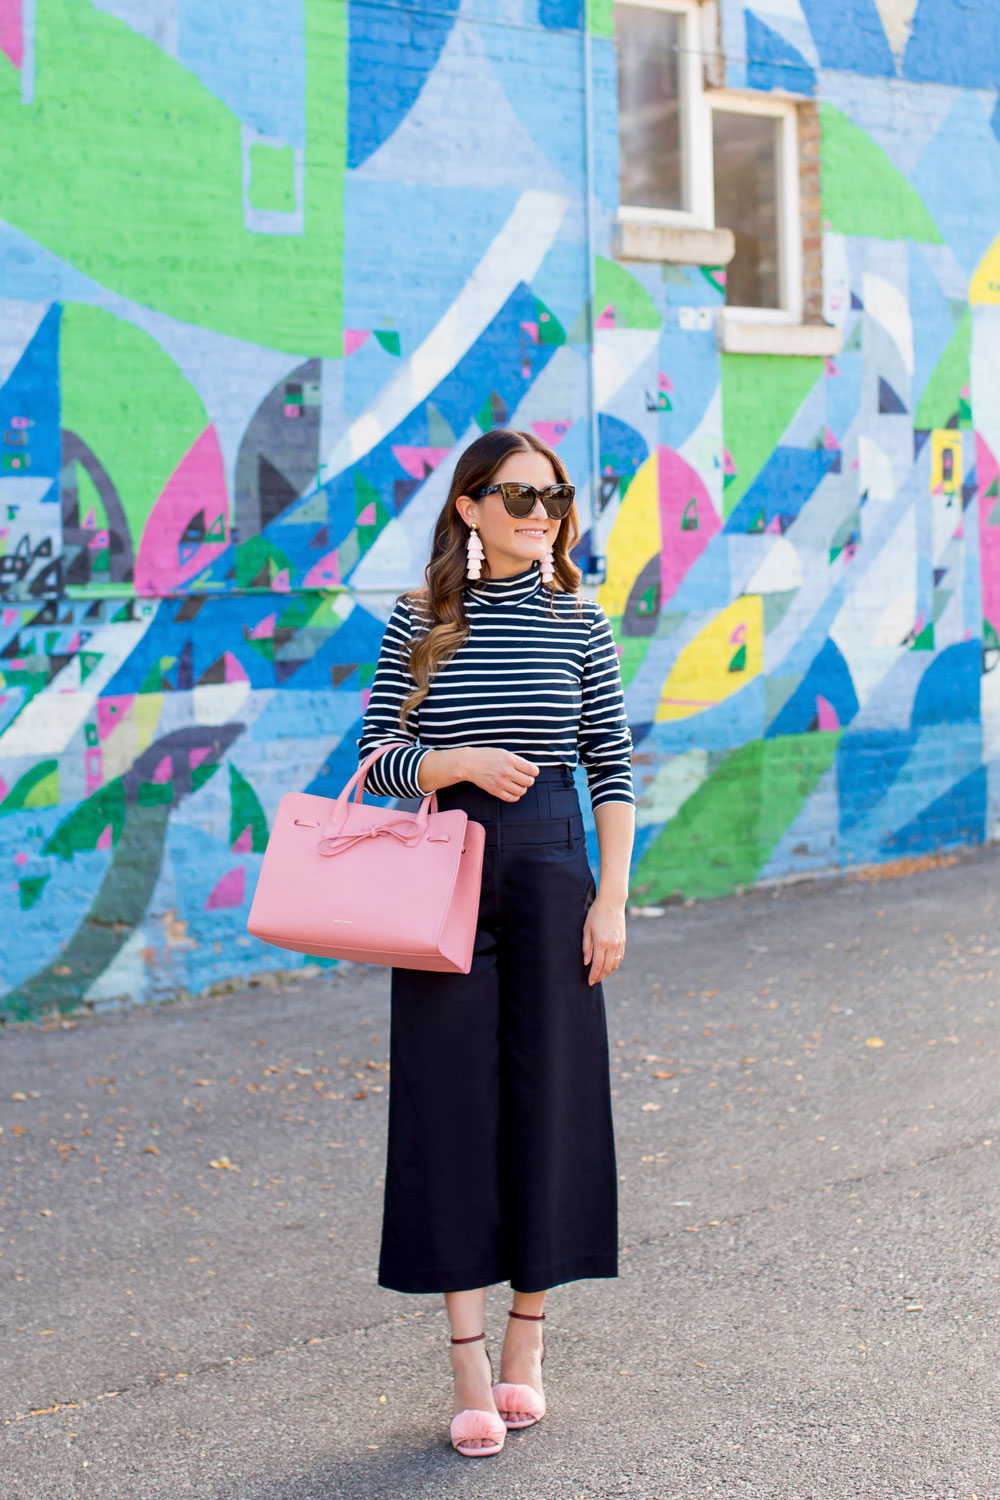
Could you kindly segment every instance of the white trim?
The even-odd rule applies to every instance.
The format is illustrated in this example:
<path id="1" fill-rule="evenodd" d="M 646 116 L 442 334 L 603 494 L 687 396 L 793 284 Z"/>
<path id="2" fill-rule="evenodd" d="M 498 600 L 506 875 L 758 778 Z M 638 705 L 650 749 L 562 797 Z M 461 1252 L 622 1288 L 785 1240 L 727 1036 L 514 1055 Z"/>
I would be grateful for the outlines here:
<path id="1" fill-rule="evenodd" d="M 722 308 L 717 325 L 719 347 L 723 352 L 737 354 L 771 354 L 796 356 L 833 357 L 841 352 L 843 338 L 842 329 L 824 324 L 794 324 L 773 318 L 749 320 L 746 311 Z"/>
<path id="2" fill-rule="evenodd" d="M 710 119 L 705 106 L 701 42 L 701 5 L 698 0 L 621 0 L 630 5 L 671 13 L 683 18 L 680 53 L 682 128 L 681 176 L 683 201 L 688 205 L 685 209 L 669 210 L 622 204 L 620 210 L 630 221 L 643 220 L 668 227 L 714 228 L 711 182 L 711 146 Z"/>
<path id="3" fill-rule="evenodd" d="M 802 313 L 802 259 L 798 148 L 798 110 L 794 100 L 746 91 L 713 90 L 706 98 L 708 111 L 715 110 L 776 118 L 781 121 L 778 151 L 777 181 L 778 234 L 780 306 L 776 308 L 739 308 L 727 306 L 727 311 L 745 322 L 800 325 Z M 714 209 L 714 162 L 711 158 L 711 194 Z"/>

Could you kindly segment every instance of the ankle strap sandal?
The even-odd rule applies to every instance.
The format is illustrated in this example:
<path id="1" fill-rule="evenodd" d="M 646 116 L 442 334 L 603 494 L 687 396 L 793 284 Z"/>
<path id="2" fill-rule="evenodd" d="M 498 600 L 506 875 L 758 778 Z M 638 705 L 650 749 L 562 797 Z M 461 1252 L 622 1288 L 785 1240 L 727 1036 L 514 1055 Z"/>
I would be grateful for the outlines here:
<path id="1" fill-rule="evenodd" d="M 506 1436 L 507 1426 L 496 1414 L 476 1409 L 465 1409 L 452 1419 L 450 1430 L 451 1442 L 456 1451 L 463 1456 L 473 1458 L 493 1455 L 501 1451 Z M 457 1345 L 468 1344 L 485 1340 L 485 1331 L 478 1335 L 460 1338 L 451 1337 L 450 1343 Z M 472 1442 L 486 1442 L 486 1446 L 470 1447 L 466 1445 Z"/>
<path id="2" fill-rule="evenodd" d="M 530 1385 L 524 1384 L 500 1383 L 493 1386 L 493 1394 L 496 1405 L 507 1430 L 517 1430 L 535 1425 L 545 1415 L 546 1407 L 544 1397 Z M 511 1309 L 507 1316 L 526 1321 L 545 1321 L 545 1314 L 535 1315 L 524 1314 Z M 521 1415 L 522 1420 L 512 1420 L 509 1415 L 516 1412 Z M 541 1362 L 544 1363 L 545 1347 L 543 1339 L 541 1350 Z"/>

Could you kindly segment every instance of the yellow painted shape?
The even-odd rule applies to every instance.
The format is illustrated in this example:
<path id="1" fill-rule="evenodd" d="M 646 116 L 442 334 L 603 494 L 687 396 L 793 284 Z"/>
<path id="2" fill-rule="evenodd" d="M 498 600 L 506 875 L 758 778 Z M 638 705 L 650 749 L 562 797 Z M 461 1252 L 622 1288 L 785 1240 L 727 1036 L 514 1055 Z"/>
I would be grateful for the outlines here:
<path id="1" fill-rule="evenodd" d="M 932 430 L 931 437 L 932 445 L 931 478 L 930 483 L 931 493 L 942 492 L 949 495 L 960 492 L 963 478 L 962 451 L 962 434 L 953 429 Z M 945 473 L 945 453 L 951 453 L 951 465 L 948 474 Z"/>
<path id="2" fill-rule="evenodd" d="M 971 280 L 969 292 L 969 304 L 1000 304 L 1000 234 L 994 240 L 980 262 Z"/>
<path id="3" fill-rule="evenodd" d="M 762 597 L 757 594 L 738 598 L 708 624 L 680 653 L 664 686 L 656 713 L 656 721 L 678 720 L 691 716 L 715 705 L 743 687 L 762 671 L 764 624 Z M 742 644 L 746 646 L 746 660 L 742 670 L 730 672 L 729 666 Z"/>
<path id="4" fill-rule="evenodd" d="M 35 783 L 26 796 L 23 803 L 23 809 L 38 809 L 58 805 L 60 798 L 58 769 L 55 769 Z"/>
<path id="5" fill-rule="evenodd" d="M 631 588 L 642 569 L 654 554 L 658 554 L 662 544 L 659 508 L 658 455 L 655 450 L 637 471 L 627 489 L 607 542 L 607 580 L 598 590 L 598 601 L 610 617 L 623 615 Z"/>

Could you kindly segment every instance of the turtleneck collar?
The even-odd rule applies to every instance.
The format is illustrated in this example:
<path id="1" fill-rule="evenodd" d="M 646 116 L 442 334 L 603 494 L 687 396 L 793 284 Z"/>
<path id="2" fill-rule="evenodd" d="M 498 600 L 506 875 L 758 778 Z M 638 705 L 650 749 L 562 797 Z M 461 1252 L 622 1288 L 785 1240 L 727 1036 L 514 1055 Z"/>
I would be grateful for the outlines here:
<path id="1" fill-rule="evenodd" d="M 532 596 L 540 588 L 541 574 L 540 565 L 534 561 L 526 570 L 517 574 L 497 579 L 487 578 L 465 584 L 469 594 L 480 602 L 491 605 L 496 604 L 514 605 Z"/>

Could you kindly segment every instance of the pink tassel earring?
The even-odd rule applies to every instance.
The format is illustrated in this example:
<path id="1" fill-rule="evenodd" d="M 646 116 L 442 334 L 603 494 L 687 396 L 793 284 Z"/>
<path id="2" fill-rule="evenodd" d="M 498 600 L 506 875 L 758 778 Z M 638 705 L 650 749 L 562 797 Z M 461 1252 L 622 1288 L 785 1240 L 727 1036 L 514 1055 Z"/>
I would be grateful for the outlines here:
<path id="1" fill-rule="evenodd" d="M 481 539 L 478 534 L 478 526 L 474 521 L 471 526 L 467 544 L 467 575 L 470 580 L 477 580 L 481 578 L 481 570 L 484 557 L 484 551 Z"/>
<path id="2" fill-rule="evenodd" d="M 541 580 L 545 585 L 554 582 L 554 557 L 550 546 L 540 564 Z"/>

